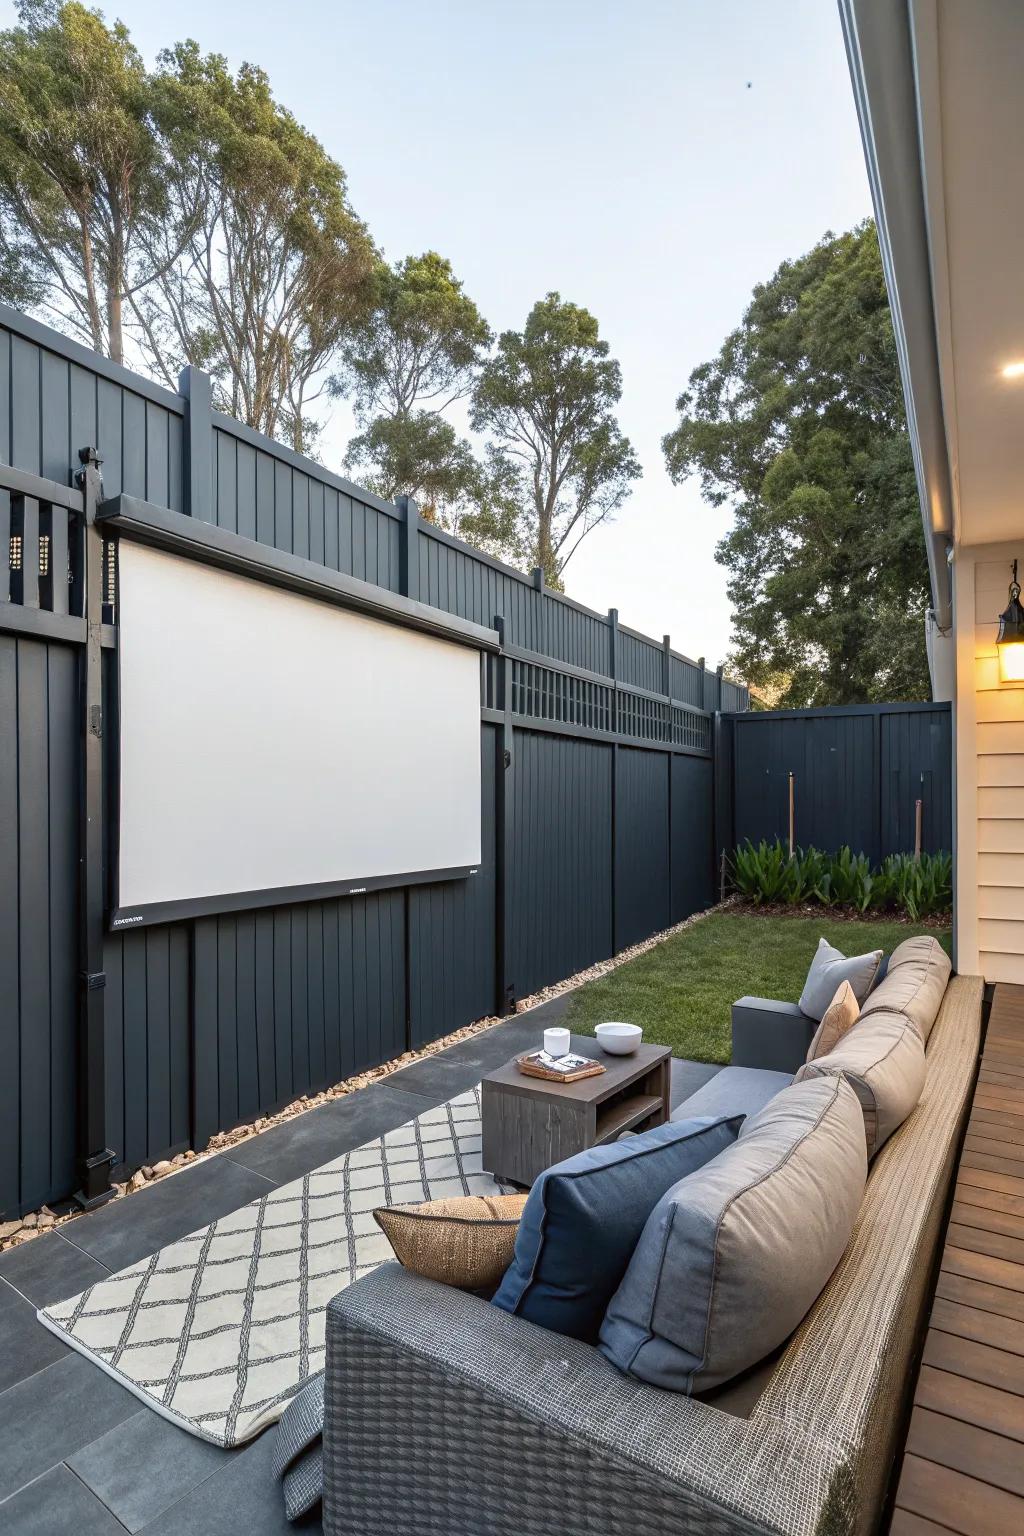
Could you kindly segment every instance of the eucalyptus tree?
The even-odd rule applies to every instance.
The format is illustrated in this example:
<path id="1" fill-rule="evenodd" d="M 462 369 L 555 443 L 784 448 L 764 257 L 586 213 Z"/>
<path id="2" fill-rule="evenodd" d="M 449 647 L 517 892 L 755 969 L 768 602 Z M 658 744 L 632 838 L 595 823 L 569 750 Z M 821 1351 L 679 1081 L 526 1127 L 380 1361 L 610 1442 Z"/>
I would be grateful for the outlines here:
<path id="1" fill-rule="evenodd" d="M 19 25 L 0 34 L 0 293 L 11 303 L 37 310 L 53 323 L 119 363 L 125 355 L 124 313 L 175 255 L 173 243 L 155 254 L 150 237 L 167 215 L 165 150 L 152 125 L 149 80 L 143 63 L 122 23 L 107 27 L 99 14 L 77 3 L 19 0 Z"/>
<path id="2" fill-rule="evenodd" d="M 619 510 L 642 471 L 630 441 L 622 433 L 614 413 L 622 394 L 621 371 L 600 334 L 597 320 L 586 310 L 551 292 L 533 306 L 522 331 L 506 331 L 499 337 L 495 351 L 482 368 L 471 402 L 473 427 L 487 434 L 518 479 L 520 504 L 532 561 L 554 587 L 561 584 L 561 573 L 585 536 Z"/>
<path id="3" fill-rule="evenodd" d="M 489 524 L 491 542 L 500 541 L 508 517 L 494 518 L 501 501 L 500 479 L 477 456 L 466 438 L 460 437 L 444 413 L 470 393 L 481 360 L 492 339 L 488 325 L 446 258 L 429 251 L 391 264 L 380 262 L 375 275 L 373 306 L 366 324 L 346 339 L 332 383 L 334 393 L 352 398 L 359 432 L 350 442 L 345 464 L 386 497 L 401 493 L 417 497 L 424 515 L 455 531 L 469 529 L 481 515 Z"/>
<path id="4" fill-rule="evenodd" d="M 153 86 L 153 117 L 174 169 L 168 183 L 169 215 L 149 244 L 157 279 L 131 306 L 138 343 L 155 369 L 171 380 L 184 361 L 210 369 L 219 402 L 232 414 L 265 434 L 286 436 L 298 451 L 308 450 L 317 428 L 311 413 L 326 386 L 329 365 L 349 332 L 364 323 L 372 302 L 376 253 L 366 227 L 350 207 L 344 170 L 274 97 L 265 71 L 245 63 L 233 75 L 222 55 L 203 55 L 195 43 L 189 41 L 161 54 Z"/>

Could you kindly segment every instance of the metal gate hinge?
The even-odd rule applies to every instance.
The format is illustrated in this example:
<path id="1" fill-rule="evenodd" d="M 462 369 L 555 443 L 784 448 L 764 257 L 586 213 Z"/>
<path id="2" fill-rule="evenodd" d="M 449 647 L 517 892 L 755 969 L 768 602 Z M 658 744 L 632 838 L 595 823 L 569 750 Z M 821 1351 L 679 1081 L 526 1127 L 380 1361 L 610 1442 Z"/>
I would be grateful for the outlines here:
<path id="1" fill-rule="evenodd" d="M 102 971 L 94 973 L 84 972 L 80 974 L 80 978 L 84 986 L 87 991 L 101 990 L 105 988 L 107 977 L 105 972 Z"/>

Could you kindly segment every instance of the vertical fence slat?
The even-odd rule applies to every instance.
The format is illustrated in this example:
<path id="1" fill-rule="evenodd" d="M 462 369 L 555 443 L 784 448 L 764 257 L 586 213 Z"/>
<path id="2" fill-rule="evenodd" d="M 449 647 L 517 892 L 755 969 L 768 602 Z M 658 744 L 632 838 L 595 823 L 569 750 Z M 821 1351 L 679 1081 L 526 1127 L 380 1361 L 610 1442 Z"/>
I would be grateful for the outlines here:
<path id="1" fill-rule="evenodd" d="M 11 574 L 10 557 L 12 528 L 11 509 L 11 497 L 8 491 L 0 489 L 0 605 L 11 599 Z"/>
<path id="2" fill-rule="evenodd" d="M 10 1215 L 20 1209 L 20 1103 L 21 1055 L 20 966 L 20 924 L 21 920 L 19 855 L 18 746 L 20 729 L 7 726 L 0 730 L 0 803 L 5 813 L 0 815 L 0 973 L 5 979 L 6 996 L 0 1009 L 0 1059 L 4 1064 L 0 1075 L 0 1216 Z M 10 636 L 0 634 L 0 721 L 17 722 L 17 668 L 19 641 Z"/>

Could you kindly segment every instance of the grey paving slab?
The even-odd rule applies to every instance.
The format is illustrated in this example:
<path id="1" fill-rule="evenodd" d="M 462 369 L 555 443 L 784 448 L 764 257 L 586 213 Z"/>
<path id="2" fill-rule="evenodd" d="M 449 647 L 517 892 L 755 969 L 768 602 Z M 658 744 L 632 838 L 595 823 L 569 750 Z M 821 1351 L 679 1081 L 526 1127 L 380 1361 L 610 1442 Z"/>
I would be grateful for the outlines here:
<path id="1" fill-rule="evenodd" d="M 70 1226 L 70 1237 L 79 1247 L 115 1272 L 119 1271 L 193 1231 L 267 1193 L 271 1185 L 265 1178 L 219 1155 L 151 1185 L 128 1198 L 110 1203 L 97 1211 L 81 1217 Z"/>
<path id="2" fill-rule="evenodd" d="M 65 1465 L 59 1465 L 0 1505 L 0 1528 L 6 1536 L 124 1536 L 125 1529 L 95 1495 Z"/>
<path id="3" fill-rule="evenodd" d="M 303 1520 L 291 1524 L 286 1520 L 281 1487 L 270 1468 L 276 1430 L 271 1428 L 250 1445 L 229 1454 L 224 1467 L 154 1520 L 142 1528 L 145 1536 L 257 1536 L 287 1536 L 291 1533 L 321 1533 L 322 1525 L 319 1509 Z"/>
<path id="4" fill-rule="evenodd" d="M 482 1076 L 506 1062 L 514 1055 L 529 1048 L 542 1045 L 544 1029 L 559 1021 L 564 1011 L 551 1011 L 551 1004 L 506 1021 L 432 1056 L 426 1057 L 395 1073 L 386 1080 L 390 1086 L 420 1094 L 439 1102 L 453 1093 L 474 1085 Z"/>
<path id="5" fill-rule="evenodd" d="M 228 1464 L 232 1454 L 174 1426 L 149 1409 L 142 1406 L 134 1416 L 67 1458 L 67 1465 L 131 1533 L 135 1533 Z"/>
<path id="6" fill-rule="evenodd" d="M 387 1084 L 373 1084 L 346 1097 L 321 1106 L 232 1147 L 224 1156 L 242 1168 L 256 1172 L 276 1185 L 289 1182 L 404 1123 L 424 1108 L 423 1104 L 406 1093 L 394 1090 Z"/>
<path id="7" fill-rule="evenodd" d="M 110 1271 L 95 1258 L 83 1252 L 59 1230 L 47 1233 L 0 1254 L 0 1277 L 19 1292 L 36 1307 L 42 1307 L 76 1294 L 91 1284 L 107 1277 Z M 68 1223 L 69 1229 L 78 1230 L 78 1223 Z"/>
<path id="8" fill-rule="evenodd" d="M 84 1357 L 69 1351 L 65 1357 L 0 1394 L 0 1498 L 5 1498 L 138 1412 L 139 1401 Z"/>
<path id="9" fill-rule="evenodd" d="M 0 1393 L 53 1363 L 68 1352 L 67 1348 L 37 1321 L 34 1306 L 0 1279 Z"/>

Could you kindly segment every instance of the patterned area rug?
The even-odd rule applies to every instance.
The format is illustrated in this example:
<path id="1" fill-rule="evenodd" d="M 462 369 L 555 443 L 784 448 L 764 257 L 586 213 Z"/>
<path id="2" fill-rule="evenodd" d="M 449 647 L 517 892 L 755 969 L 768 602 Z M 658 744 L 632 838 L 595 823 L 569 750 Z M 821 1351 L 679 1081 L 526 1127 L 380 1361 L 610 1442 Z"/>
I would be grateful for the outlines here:
<path id="1" fill-rule="evenodd" d="M 205 1227 L 75 1297 L 39 1311 L 39 1321 L 164 1416 L 202 1438 L 226 1448 L 243 1443 L 279 1417 L 305 1380 L 324 1366 L 326 1304 L 340 1290 L 391 1257 L 390 1245 L 373 1220 L 372 1208 L 471 1193 L 497 1193 L 502 1188 L 481 1169 L 479 1092 L 476 1088 Z"/>

